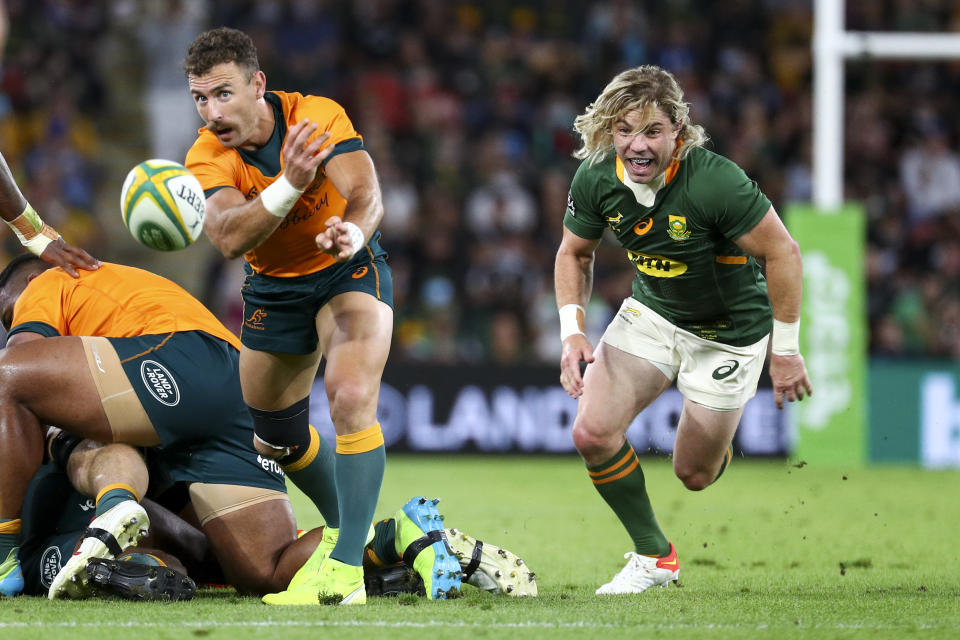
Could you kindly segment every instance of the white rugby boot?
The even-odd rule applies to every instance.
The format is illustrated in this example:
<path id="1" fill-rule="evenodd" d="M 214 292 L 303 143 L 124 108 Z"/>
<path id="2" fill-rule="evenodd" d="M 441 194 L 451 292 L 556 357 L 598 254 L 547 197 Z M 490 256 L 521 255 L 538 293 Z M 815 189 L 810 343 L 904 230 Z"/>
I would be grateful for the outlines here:
<path id="1" fill-rule="evenodd" d="M 149 519 L 146 512 L 140 504 L 133 500 L 126 500 L 113 507 L 93 520 L 85 532 L 82 541 L 70 559 L 61 569 L 55 577 L 49 589 L 48 599 L 66 598 L 79 599 L 90 597 L 91 592 L 86 562 L 91 558 L 113 559 L 127 547 L 136 545 L 139 540 L 148 533 Z"/>
<path id="2" fill-rule="evenodd" d="M 598 588 L 595 593 L 599 595 L 626 594 L 641 593 L 651 587 L 658 586 L 665 588 L 672 582 L 678 580 L 679 570 L 679 564 L 674 545 L 670 542 L 670 553 L 664 557 L 651 557 L 629 552 L 623 556 L 629 559 L 625 567 L 615 575 L 611 581 Z"/>

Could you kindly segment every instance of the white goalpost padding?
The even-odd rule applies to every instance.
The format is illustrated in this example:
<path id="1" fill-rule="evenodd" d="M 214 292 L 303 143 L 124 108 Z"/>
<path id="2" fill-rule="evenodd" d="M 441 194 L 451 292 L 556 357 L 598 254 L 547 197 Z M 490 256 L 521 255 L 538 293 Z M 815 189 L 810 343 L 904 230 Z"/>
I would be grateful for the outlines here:
<path id="1" fill-rule="evenodd" d="M 813 150 L 813 196 L 816 207 L 823 211 L 837 211 L 843 203 L 843 159 L 844 65 L 848 58 L 875 59 L 924 59 L 931 60 L 960 59 L 960 33 L 860 32 L 845 30 L 845 0 L 816 0 L 814 8 L 814 35 L 812 44 L 814 61 L 813 111 L 814 115 Z"/>

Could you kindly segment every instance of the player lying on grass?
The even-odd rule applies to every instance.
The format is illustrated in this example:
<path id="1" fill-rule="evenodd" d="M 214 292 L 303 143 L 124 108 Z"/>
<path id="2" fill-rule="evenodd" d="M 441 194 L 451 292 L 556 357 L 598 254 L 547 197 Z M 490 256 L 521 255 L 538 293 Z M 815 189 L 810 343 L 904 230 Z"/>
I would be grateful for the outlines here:
<path id="1" fill-rule="evenodd" d="M 0 595 L 15 595 L 22 587 L 16 544 L 21 527 L 20 512 L 27 485 L 42 462 L 44 425 L 53 425 L 78 436 L 106 443 L 119 442 L 148 448 L 160 471 L 151 484 L 156 491 L 181 489 L 194 510 L 199 527 L 210 540 L 226 579 L 245 592 L 267 593 L 286 588 L 292 572 L 321 544 L 332 549 L 338 531 L 334 528 L 297 540 L 293 513 L 285 492 L 284 469 L 259 456 L 253 447 L 253 421 L 240 393 L 237 339 L 198 301 L 173 282 L 143 270 L 107 263 L 74 278 L 29 254 L 14 259 L 0 274 L 0 319 L 8 332 L 8 346 L 0 352 L 0 480 Z M 143 495 L 147 478 L 132 477 L 124 486 L 96 486 L 98 527 L 122 542 L 136 536 L 148 517 L 132 498 Z M 420 551 L 419 563 L 429 598 L 441 596 L 432 576 L 443 575 L 444 584 L 460 585 L 460 564 L 447 553 L 442 540 L 433 540 Z M 420 522 L 434 530 L 442 528 L 432 501 L 411 505 L 399 528 L 403 543 L 423 537 L 427 530 L 414 531 Z M 296 484 L 304 467 L 285 469 Z M 89 538 L 84 544 L 104 547 L 104 542 Z M 315 446 L 300 459 L 312 462 Z"/>
<path id="2" fill-rule="evenodd" d="M 27 595 L 87 597 L 93 590 L 144 600 L 179 600 L 193 597 L 196 582 L 222 583 L 226 580 L 205 534 L 154 500 L 145 498 L 140 501 L 149 518 L 149 534 L 139 539 L 138 546 L 110 550 L 112 545 L 86 545 L 86 552 L 93 548 L 102 555 L 85 553 L 83 541 L 98 529 L 96 521 L 87 527 L 94 504 L 82 491 L 92 494 L 98 485 L 115 486 L 147 477 L 147 466 L 135 448 L 120 444 L 104 445 L 54 430 L 46 446 L 51 461 L 42 466 L 29 485 L 23 516 L 24 526 L 20 549 Z M 463 568 L 466 581 L 482 589 L 514 595 L 537 595 L 535 577 L 515 555 L 449 528 L 445 533 Z M 367 595 L 392 595 L 402 592 L 424 592 L 423 580 L 408 565 L 402 565 L 396 525 L 406 521 L 400 514 L 422 499 L 415 498 L 393 518 L 376 522 L 364 557 Z M 304 533 L 304 538 L 316 539 L 323 527 Z M 166 498 L 177 508 L 174 493 Z M 79 572 L 81 580 L 73 581 L 70 574 Z M 102 533 L 95 533 L 100 541 L 109 538 Z M 71 558 L 61 571 L 61 559 Z M 294 585 L 303 580 L 294 575 Z M 294 568 L 287 566 L 282 569 L 288 573 Z"/>

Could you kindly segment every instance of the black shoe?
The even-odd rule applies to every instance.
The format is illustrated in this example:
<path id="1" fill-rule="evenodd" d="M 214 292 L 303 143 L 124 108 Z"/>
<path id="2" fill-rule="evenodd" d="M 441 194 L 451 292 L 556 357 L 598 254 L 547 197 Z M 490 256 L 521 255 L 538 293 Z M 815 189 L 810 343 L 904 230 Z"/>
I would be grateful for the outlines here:
<path id="1" fill-rule="evenodd" d="M 192 599 L 196 590 L 196 585 L 192 579 L 166 566 L 159 566 L 127 561 L 108 560 L 101 558 L 92 558 L 88 561 L 86 569 L 91 585 L 101 591 L 132 600 L 160 600 L 175 601 Z"/>
<path id="2" fill-rule="evenodd" d="M 368 596 L 396 597 L 402 593 L 412 593 L 425 598 L 426 593 L 422 579 L 414 570 L 405 565 L 396 565 L 391 567 L 365 571 L 364 578 L 366 592 Z"/>

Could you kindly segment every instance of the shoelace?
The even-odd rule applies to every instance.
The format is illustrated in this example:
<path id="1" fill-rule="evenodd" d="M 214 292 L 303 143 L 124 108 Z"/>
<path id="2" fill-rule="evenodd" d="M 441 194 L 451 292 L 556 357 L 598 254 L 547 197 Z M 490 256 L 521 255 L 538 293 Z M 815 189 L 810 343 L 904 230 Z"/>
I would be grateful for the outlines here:
<path id="1" fill-rule="evenodd" d="M 626 552 L 623 557 L 629 559 L 627 565 L 611 579 L 611 584 L 618 585 L 622 583 L 632 584 L 633 580 L 629 578 L 638 571 L 643 571 L 646 575 L 646 571 L 641 562 L 641 557 L 632 552 Z"/>

